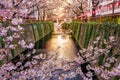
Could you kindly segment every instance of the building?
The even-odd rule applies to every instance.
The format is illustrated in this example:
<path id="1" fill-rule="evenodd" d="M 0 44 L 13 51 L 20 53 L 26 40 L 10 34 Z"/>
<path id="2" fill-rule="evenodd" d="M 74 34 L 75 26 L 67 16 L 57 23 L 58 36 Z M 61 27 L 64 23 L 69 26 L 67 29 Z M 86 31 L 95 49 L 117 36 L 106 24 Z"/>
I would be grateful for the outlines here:
<path id="1" fill-rule="evenodd" d="M 120 12 L 120 0 L 104 0 L 100 2 L 99 5 L 96 10 L 96 15 L 104 15 L 115 14 L 119 14 Z"/>

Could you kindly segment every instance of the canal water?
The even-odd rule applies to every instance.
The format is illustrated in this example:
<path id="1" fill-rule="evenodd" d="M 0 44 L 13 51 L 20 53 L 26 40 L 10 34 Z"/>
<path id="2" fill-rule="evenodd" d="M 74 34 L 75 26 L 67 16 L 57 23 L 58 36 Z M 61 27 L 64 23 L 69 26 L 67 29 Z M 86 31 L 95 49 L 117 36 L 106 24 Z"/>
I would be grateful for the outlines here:
<path id="1" fill-rule="evenodd" d="M 69 34 L 63 35 L 65 34 L 53 34 L 49 40 L 45 43 L 45 49 L 48 51 L 52 51 L 58 48 L 59 48 L 58 51 L 58 58 L 62 58 L 67 60 L 71 60 L 75 58 L 76 57 L 77 49 L 77 48 L 71 35 Z"/>
<path id="2" fill-rule="evenodd" d="M 72 36 L 72 35 L 69 34 L 63 35 L 63 33 L 59 34 L 55 34 L 51 33 L 47 35 L 35 43 L 35 47 L 33 47 L 37 50 L 41 49 L 42 51 L 44 48 L 44 51 L 49 52 L 53 51 L 57 49 L 58 58 L 62 58 L 67 60 L 70 61 L 77 57 L 76 54 L 78 52 L 79 46 L 78 48 L 77 44 Z M 13 59 L 11 60 L 14 61 L 15 61 L 15 63 L 19 61 L 19 55 L 17 56 Z M 22 54 L 26 55 L 30 50 L 27 49 L 20 54 Z M 34 55 L 36 55 L 35 53 Z"/>

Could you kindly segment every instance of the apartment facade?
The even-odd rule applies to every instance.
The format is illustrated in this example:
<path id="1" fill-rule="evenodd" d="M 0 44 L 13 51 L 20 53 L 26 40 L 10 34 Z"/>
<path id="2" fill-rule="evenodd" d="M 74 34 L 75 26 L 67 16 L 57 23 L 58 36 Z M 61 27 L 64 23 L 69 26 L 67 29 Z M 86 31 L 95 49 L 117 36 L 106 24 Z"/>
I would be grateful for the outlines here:
<path id="1" fill-rule="evenodd" d="M 120 12 L 120 0 L 104 0 L 100 1 L 100 2 L 97 8 L 96 9 L 96 15 L 104 15 L 115 14 L 119 14 Z"/>
<path id="2" fill-rule="evenodd" d="M 93 3 L 93 0 L 88 0 L 87 0 L 87 5 L 88 3 L 87 10 L 84 15 L 85 17 L 86 13 L 88 17 L 93 15 L 94 14 L 96 15 L 94 16 L 104 15 L 102 16 L 106 15 L 115 14 L 119 14 L 120 12 L 120 0 L 94 0 L 95 1 L 99 1 L 99 4 L 95 7 L 95 11 L 93 11 L 93 7 L 94 9 L 92 1 Z"/>

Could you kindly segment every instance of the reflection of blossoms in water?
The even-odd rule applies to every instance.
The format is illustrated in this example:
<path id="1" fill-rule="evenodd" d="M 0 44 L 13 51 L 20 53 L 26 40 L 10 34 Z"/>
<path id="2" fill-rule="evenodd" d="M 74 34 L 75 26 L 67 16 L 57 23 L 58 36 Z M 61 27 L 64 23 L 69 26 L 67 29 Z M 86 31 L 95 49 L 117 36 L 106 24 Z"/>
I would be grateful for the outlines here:
<path id="1" fill-rule="evenodd" d="M 61 37 L 62 39 L 66 39 L 66 35 L 64 33 Z"/>

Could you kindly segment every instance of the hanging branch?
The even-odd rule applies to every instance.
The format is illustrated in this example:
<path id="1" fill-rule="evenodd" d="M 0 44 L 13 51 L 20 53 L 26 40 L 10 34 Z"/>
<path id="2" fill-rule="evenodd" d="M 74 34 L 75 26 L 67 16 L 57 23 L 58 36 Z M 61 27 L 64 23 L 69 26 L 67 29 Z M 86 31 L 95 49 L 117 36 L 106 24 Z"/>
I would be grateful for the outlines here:
<path id="1" fill-rule="evenodd" d="M 16 7 L 20 5 L 20 2 L 21 4 L 23 0 L 21 0 L 16 4 L 13 6 Z"/>

